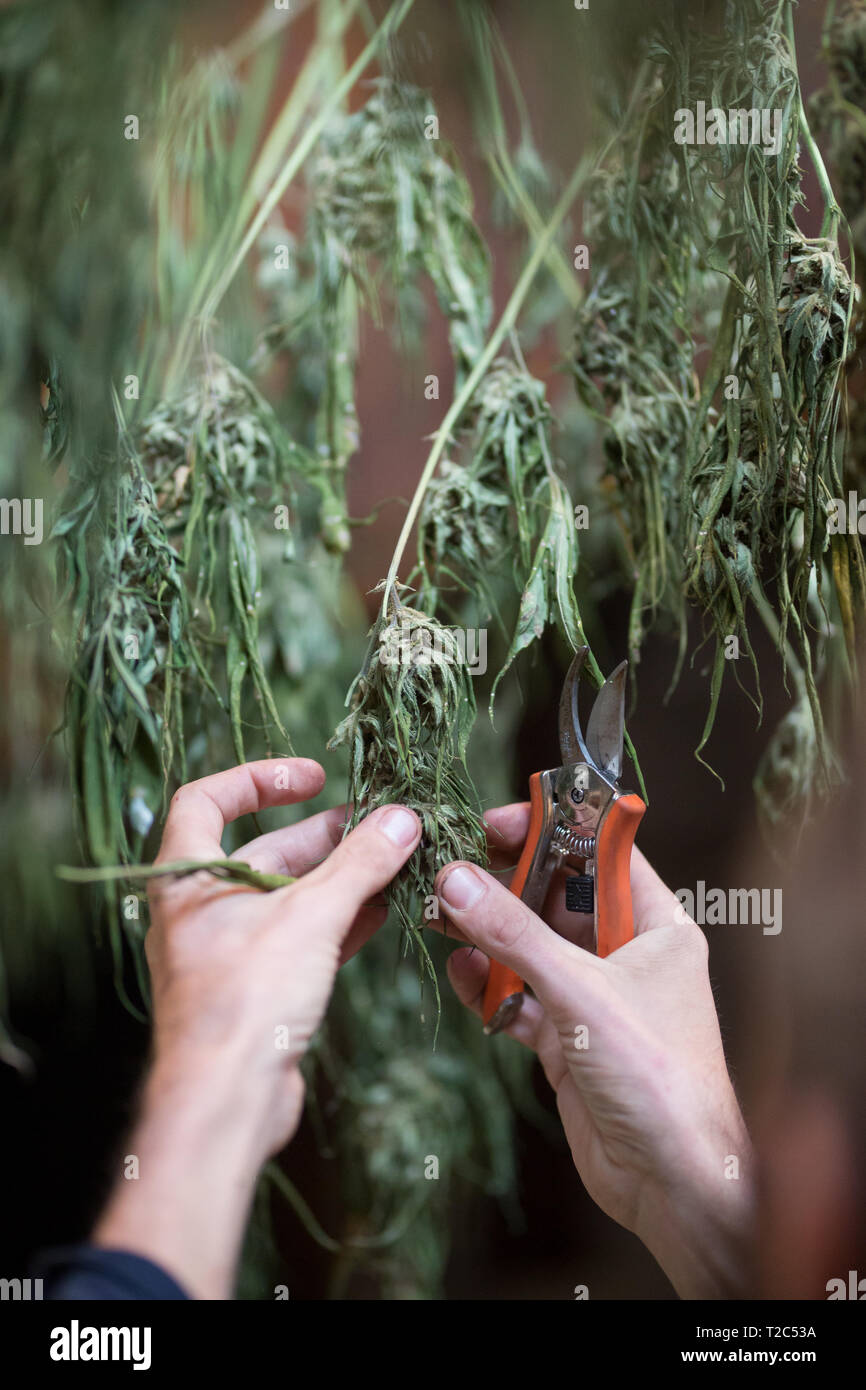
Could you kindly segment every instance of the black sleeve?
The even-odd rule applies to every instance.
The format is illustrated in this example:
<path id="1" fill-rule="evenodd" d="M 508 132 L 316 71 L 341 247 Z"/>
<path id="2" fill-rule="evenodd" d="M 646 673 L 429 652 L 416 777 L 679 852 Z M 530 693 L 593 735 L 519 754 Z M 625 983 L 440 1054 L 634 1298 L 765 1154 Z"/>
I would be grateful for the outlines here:
<path id="1" fill-rule="evenodd" d="M 33 1265 L 33 1277 L 43 1279 L 43 1297 L 48 1300 L 78 1301 L 127 1300 L 185 1300 L 190 1296 L 175 1280 L 160 1267 L 145 1257 L 123 1250 L 103 1249 L 85 1245 L 49 1250 L 39 1255 Z"/>

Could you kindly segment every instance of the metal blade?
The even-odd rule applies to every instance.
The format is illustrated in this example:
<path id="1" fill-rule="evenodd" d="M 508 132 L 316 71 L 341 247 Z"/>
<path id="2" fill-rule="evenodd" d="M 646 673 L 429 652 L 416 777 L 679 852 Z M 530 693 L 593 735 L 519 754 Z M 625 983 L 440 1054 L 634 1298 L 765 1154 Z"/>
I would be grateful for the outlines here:
<path id="1" fill-rule="evenodd" d="M 622 771 L 625 693 L 628 663 L 624 660 L 607 679 L 596 697 L 587 728 L 586 744 L 591 759 L 599 770 L 618 781 Z"/>
<path id="2" fill-rule="evenodd" d="M 584 646 L 577 649 L 562 688 L 559 709 L 559 733 L 562 762 L 564 766 L 586 760 L 586 752 L 579 720 L 578 703 L 578 685 L 581 672 L 588 651 L 588 647 Z"/>

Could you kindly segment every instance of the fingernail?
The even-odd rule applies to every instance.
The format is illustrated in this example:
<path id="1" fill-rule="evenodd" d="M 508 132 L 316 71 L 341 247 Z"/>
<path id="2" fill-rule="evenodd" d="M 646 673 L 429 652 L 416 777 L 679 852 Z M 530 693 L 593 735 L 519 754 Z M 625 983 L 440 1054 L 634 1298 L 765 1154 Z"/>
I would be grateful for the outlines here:
<path id="1" fill-rule="evenodd" d="M 468 908 L 480 897 L 484 890 L 484 883 L 469 867 L 459 866 L 448 874 L 440 886 L 439 894 L 447 904 L 459 910 Z"/>
<path id="2" fill-rule="evenodd" d="M 405 847 L 413 842 L 417 837 L 418 822 L 415 816 L 405 808 L 395 807 L 387 812 L 382 818 L 381 825 L 383 832 L 394 844 Z"/>

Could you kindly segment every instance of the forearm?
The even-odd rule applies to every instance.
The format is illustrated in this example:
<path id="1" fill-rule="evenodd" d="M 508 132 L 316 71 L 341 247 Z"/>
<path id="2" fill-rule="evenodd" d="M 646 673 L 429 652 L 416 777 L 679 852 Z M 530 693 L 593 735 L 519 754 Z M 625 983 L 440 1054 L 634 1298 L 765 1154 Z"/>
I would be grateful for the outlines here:
<path id="1" fill-rule="evenodd" d="M 207 1067 L 180 1066 L 167 1058 L 156 1065 L 146 1083 L 140 1117 L 127 1145 L 125 1159 L 135 1157 L 137 1176 L 119 1177 L 91 1239 L 94 1245 L 129 1250 L 146 1256 L 172 1274 L 195 1299 L 222 1299 L 231 1297 L 241 1244 L 260 1163 L 257 1135 L 263 1118 L 230 1057 L 223 1068 L 211 1060 Z"/>
<path id="2" fill-rule="evenodd" d="M 683 1158 L 676 1176 L 649 1189 L 641 1205 L 636 1232 L 664 1270 L 681 1299 L 735 1299 L 748 1294 L 751 1272 L 751 1255 L 756 1205 L 752 1153 L 749 1139 L 744 1126 L 736 1141 L 709 1155 L 695 1153 L 693 1142 L 683 1143 Z"/>

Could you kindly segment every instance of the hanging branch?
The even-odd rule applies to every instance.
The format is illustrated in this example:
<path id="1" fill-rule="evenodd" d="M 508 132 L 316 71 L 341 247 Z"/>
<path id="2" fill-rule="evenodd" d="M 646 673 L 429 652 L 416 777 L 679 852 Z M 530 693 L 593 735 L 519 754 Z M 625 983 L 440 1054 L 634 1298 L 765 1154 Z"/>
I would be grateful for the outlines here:
<path id="1" fill-rule="evenodd" d="M 816 627 L 812 603 L 839 611 L 842 641 L 853 642 L 854 613 L 864 607 L 863 559 L 857 536 L 832 536 L 828 539 L 829 503 L 841 490 L 838 456 L 845 399 L 844 375 L 855 295 L 838 241 L 841 213 L 803 108 L 788 0 L 769 7 L 758 0 L 728 0 L 719 27 L 697 29 L 686 6 L 665 5 L 650 23 L 643 56 L 653 76 L 617 155 L 589 193 L 588 217 L 597 237 L 593 282 L 579 316 L 574 369 L 580 394 L 606 425 L 605 453 L 636 553 L 630 646 L 636 658 L 647 629 L 665 612 L 681 632 L 675 683 L 687 650 L 687 604 L 706 616 L 705 639 L 715 640 L 707 718 L 696 750 L 700 760 L 713 728 L 726 670 L 741 678 L 728 645 L 735 639 L 750 665 L 753 688 L 747 691 L 761 717 L 761 684 L 748 621 L 766 589 L 773 586 L 783 673 L 791 645 L 796 652 L 811 721 L 818 780 L 828 791 L 834 772 L 816 683 L 829 631 L 826 610 Z M 740 131 L 711 143 L 673 135 L 700 102 L 727 117 L 743 106 L 746 91 L 753 107 L 774 117 L 773 146 L 764 149 Z M 822 235 L 804 238 L 795 220 L 803 176 L 796 159 L 800 137 L 814 163 L 824 205 Z M 697 361 L 704 338 L 714 347 L 699 384 Z M 714 320 L 721 278 L 727 289 L 719 320 Z"/>

